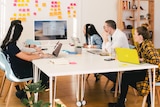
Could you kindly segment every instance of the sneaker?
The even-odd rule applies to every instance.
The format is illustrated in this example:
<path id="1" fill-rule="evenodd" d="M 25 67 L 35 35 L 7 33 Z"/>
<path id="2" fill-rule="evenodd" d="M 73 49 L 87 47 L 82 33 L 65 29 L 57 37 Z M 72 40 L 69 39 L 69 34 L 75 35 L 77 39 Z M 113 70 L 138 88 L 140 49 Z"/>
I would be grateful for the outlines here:
<path id="1" fill-rule="evenodd" d="M 16 93 L 16 97 L 20 99 L 21 100 L 25 98 L 27 98 L 27 97 L 26 93 L 22 90 L 18 90 Z"/>

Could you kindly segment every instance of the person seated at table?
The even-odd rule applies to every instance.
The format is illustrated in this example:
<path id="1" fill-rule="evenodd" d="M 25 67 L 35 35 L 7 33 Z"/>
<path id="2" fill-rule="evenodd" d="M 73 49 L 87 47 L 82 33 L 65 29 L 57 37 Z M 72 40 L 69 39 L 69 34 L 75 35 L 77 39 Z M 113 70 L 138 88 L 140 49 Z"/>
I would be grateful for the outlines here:
<path id="1" fill-rule="evenodd" d="M 103 40 L 99 33 L 97 31 L 94 25 L 92 24 L 86 24 L 84 27 L 83 32 L 85 36 L 86 41 L 87 42 L 83 44 L 83 47 L 86 48 L 96 48 L 101 49 L 102 48 L 102 44 Z"/>
<path id="2" fill-rule="evenodd" d="M 85 36 L 86 41 L 87 42 L 83 44 L 83 47 L 86 48 L 94 48 L 101 49 L 102 48 L 102 44 L 103 40 L 99 33 L 97 31 L 94 25 L 92 24 L 86 24 L 84 27 L 83 32 Z M 96 79 L 97 82 L 100 78 L 100 75 L 97 73 L 94 74 L 94 75 Z"/>
<path id="3" fill-rule="evenodd" d="M 109 53 L 111 57 L 115 58 L 116 54 L 115 56 L 115 53 L 114 49 L 117 47 L 129 48 L 129 45 L 128 40 L 124 32 L 123 32 L 119 29 L 117 28 L 116 23 L 114 20 L 106 20 L 103 27 L 104 29 L 104 31 L 102 35 L 103 40 L 102 49 L 102 50 L 107 52 Z M 115 90 L 115 86 L 117 75 L 117 73 L 115 72 L 111 72 L 113 73 L 100 73 L 102 74 L 114 83 L 113 87 L 111 88 L 111 92 L 114 92 Z"/>
<path id="4" fill-rule="evenodd" d="M 19 39 L 23 30 L 23 26 L 21 25 L 21 21 L 19 20 L 14 20 L 12 21 L 6 36 L 3 41 L 1 47 L 2 51 L 6 56 L 6 57 L 10 63 L 11 65 L 11 67 L 16 77 L 21 79 L 22 78 L 33 77 L 33 70 L 32 63 L 31 61 L 35 59 L 44 58 L 54 57 L 52 55 L 43 53 L 44 52 L 38 53 L 29 53 L 21 51 L 17 45 L 17 42 Z M 46 82 L 46 80 L 45 80 L 41 82 Z"/>
<path id="5" fill-rule="evenodd" d="M 153 44 L 151 40 L 150 41 L 150 36 L 149 32 L 147 28 L 143 26 L 139 27 L 138 26 L 135 30 L 134 37 L 134 41 L 138 43 L 137 49 L 139 57 L 140 62 L 143 62 L 158 65 L 160 69 L 160 59 L 158 51 L 155 49 Z M 124 104 L 126 96 L 128 91 L 128 87 L 131 86 L 135 88 L 135 89 L 139 89 L 138 91 L 140 95 L 144 94 L 146 93 L 141 93 L 141 91 L 143 88 L 139 86 L 139 84 L 146 80 L 148 81 L 148 74 L 147 69 L 142 69 L 144 70 L 140 70 L 128 71 L 127 73 L 127 71 L 122 74 L 121 91 L 120 96 L 117 102 L 118 103 L 108 103 L 109 107 L 125 107 L 125 104 Z M 156 72 L 156 81 L 160 81 L 160 73 L 158 69 Z M 150 95 L 149 93 L 147 99 L 148 107 L 150 107 Z M 149 84 L 146 85 L 146 86 L 147 87 Z M 143 92 L 145 92 L 144 90 Z"/>

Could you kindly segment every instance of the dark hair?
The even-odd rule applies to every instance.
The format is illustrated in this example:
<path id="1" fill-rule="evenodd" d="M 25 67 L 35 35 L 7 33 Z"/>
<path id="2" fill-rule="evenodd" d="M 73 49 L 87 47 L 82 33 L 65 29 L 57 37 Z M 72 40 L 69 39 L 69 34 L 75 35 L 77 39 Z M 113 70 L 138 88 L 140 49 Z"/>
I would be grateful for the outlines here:
<path id="1" fill-rule="evenodd" d="M 136 29 L 138 34 L 143 36 L 144 41 L 146 39 L 150 39 L 150 34 L 147 28 L 143 26 L 138 27 Z"/>
<path id="2" fill-rule="evenodd" d="M 4 50 L 6 46 L 7 46 L 9 42 L 16 42 L 19 38 L 23 29 L 23 25 L 22 27 L 21 22 L 20 20 L 13 20 L 11 23 L 11 24 L 6 35 L 5 39 L 3 41 L 1 46 L 2 50 Z M 12 33 L 13 28 L 14 28 L 13 35 L 11 35 Z M 13 38 L 10 38 L 11 37 Z"/>
<path id="3" fill-rule="evenodd" d="M 118 28 L 116 26 L 116 25 L 115 21 L 111 20 L 106 20 L 105 23 L 107 23 L 108 26 L 114 29 Z"/>
<path id="4" fill-rule="evenodd" d="M 95 27 L 93 24 L 87 24 L 85 25 L 86 29 L 86 34 L 85 34 L 87 46 L 88 44 L 88 35 L 91 36 L 95 34 L 96 34 L 100 37 L 101 37 L 102 40 L 102 37 L 100 36 Z"/>

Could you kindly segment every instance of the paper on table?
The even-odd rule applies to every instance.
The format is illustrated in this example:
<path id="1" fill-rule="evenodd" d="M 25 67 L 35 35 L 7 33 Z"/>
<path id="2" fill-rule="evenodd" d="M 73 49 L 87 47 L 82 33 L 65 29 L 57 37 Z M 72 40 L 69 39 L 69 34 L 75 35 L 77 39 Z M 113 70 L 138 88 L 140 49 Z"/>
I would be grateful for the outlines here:
<path id="1" fill-rule="evenodd" d="M 69 64 L 69 61 L 67 59 L 63 58 L 59 58 L 55 59 L 51 59 L 50 61 L 55 64 Z"/>

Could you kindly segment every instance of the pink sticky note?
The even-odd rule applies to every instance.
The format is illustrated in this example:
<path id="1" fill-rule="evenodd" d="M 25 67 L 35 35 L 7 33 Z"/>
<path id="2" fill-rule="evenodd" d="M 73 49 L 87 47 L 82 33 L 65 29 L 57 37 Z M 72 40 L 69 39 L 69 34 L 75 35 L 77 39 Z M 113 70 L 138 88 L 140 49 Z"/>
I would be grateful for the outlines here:
<path id="1" fill-rule="evenodd" d="M 32 14 L 36 16 L 38 14 L 35 12 Z"/>
<path id="2" fill-rule="evenodd" d="M 31 10 L 28 8 L 27 11 L 28 12 Z"/>
<path id="3" fill-rule="evenodd" d="M 25 12 L 27 10 L 24 9 L 21 11 Z"/>
<path id="4" fill-rule="evenodd" d="M 15 2 L 13 5 L 13 6 L 17 6 Z"/>
<path id="5" fill-rule="evenodd" d="M 78 64 L 75 62 L 69 62 L 69 64 Z"/>

